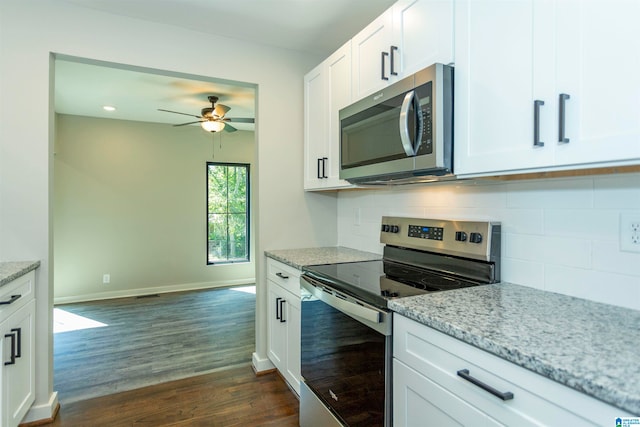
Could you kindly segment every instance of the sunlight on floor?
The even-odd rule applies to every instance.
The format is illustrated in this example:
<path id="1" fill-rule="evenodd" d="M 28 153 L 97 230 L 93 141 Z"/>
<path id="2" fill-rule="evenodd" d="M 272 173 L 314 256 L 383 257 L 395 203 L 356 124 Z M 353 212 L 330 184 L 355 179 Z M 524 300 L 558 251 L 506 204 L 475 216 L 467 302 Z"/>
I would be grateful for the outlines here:
<path id="1" fill-rule="evenodd" d="M 53 332 L 56 333 L 72 331 L 86 329 L 104 327 L 108 326 L 107 324 L 96 321 L 58 308 L 54 308 L 53 315 L 54 319 Z"/>
<path id="2" fill-rule="evenodd" d="M 248 286 L 234 287 L 230 288 L 231 290 L 236 291 L 254 294 L 256 293 L 255 286 L 256 285 L 251 285 L 253 286 Z"/>

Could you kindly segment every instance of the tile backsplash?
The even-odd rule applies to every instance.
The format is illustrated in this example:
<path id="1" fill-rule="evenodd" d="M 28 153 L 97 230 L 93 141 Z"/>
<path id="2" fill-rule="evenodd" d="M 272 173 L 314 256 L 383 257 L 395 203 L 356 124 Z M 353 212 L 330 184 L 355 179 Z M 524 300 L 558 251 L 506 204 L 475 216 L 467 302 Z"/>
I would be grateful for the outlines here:
<path id="1" fill-rule="evenodd" d="M 489 220 L 502 222 L 502 280 L 509 282 L 611 304 L 640 310 L 640 253 L 621 251 L 619 241 L 621 213 L 640 214 L 640 173 L 584 177 L 495 182 L 483 180 L 462 181 L 415 186 L 386 187 L 379 189 L 339 192 L 338 197 L 338 245 L 379 253 L 383 251 L 379 239 L 380 220 L 383 215 L 454 219 Z"/>

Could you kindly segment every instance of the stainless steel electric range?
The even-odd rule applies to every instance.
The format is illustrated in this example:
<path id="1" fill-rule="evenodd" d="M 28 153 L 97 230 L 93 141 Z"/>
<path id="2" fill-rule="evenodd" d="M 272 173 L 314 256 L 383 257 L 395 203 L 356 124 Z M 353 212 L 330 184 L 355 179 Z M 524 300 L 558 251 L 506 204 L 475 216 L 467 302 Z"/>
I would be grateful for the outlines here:
<path id="1" fill-rule="evenodd" d="M 382 260 L 306 267 L 301 277 L 301 381 L 300 422 L 301 427 L 330 426 L 392 426 L 391 394 L 392 384 L 392 315 L 388 307 L 388 300 L 498 282 L 500 277 L 501 226 L 495 222 L 461 221 L 396 217 L 382 217 L 380 240 L 384 245 Z"/>

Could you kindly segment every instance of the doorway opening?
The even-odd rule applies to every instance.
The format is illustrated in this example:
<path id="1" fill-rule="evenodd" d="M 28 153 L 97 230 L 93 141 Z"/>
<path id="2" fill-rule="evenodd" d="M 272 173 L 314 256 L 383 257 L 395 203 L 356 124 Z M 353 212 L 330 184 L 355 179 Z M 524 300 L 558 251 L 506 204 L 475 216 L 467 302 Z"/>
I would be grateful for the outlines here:
<path id="1" fill-rule="evenodd" d="M 198 119 L 213 94 L 229 109 L 225 117 L 255 118 L 257 89 L 255 84 L 122 65 L 60 55 L 55 56 L 55 117 L 53 215 L 54 304 L 60 309 L 78 307 L 99 300 L 104 307 L 117 300 L 135 312 L 140 311 L 148 317 L 171 311 L 159 302 L 198 293 L 200 300 L 221 305 L 213 296 L 205 295 L 209 289 L 253 284 L 255 276 L 255 245 L 252 237 L 249 247 L 251 255 L 248 262 L 225 265 L 208 265 L 203 254 L 207 239 L 206 212 L 206 162 L 215 161 L 254 164 L 256 160 L 256 132 L 254 123 L 230 122 L 236 130 L 211 133 L 201 127 Z M 97 338 L 116 322 L 94 319 L 110 326 L 84 330 Z M 255 295 L 233 291 L 251 297 L 251 328 L 254 327 Z M 102 352 L 109 353 L 117 343 L 105 343 Z M 174 364 L 185 363 L 177 353 L 172 355 Z M 118 344 L 122 345 L 133 337 L 126 333 Z M 54 345 L 62 340 L 63 332 L 54 336 Z M 207 367 L 194 367 L 193 372 L 208 371 Z M 75 361 L 91 367 L 92 361 Z M 257 200 L 257 194 L 252 194 L 250 204 Z M 204 329 L 203 323 L 189 327 Z M 164 381 L 163 375 L 157 374 L 158 381 Z M 140 298 L 157 294 L 159 298 Z M 129 354 L 132 360 L 140 355 Z"/>

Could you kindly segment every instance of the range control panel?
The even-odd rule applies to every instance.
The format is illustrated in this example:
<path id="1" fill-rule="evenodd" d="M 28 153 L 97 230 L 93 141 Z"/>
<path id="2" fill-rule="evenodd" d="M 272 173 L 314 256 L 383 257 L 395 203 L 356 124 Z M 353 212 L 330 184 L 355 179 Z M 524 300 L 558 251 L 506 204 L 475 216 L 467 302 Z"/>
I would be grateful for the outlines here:
<path id="1" fill-rule="evenodd" d="M 421 250 L 441 253 L 489 261 L 495 256 L 500 254 L 500 234 L 501 228 L 500 223 L 494 222 L 470 221 L 459 221 L 432 219 L 396 217 L 382 217 L 380 242 L 384 244 Z"/>

